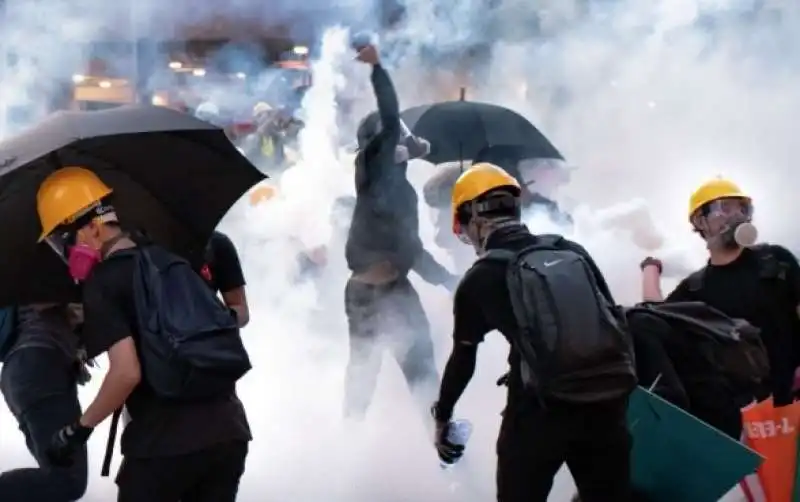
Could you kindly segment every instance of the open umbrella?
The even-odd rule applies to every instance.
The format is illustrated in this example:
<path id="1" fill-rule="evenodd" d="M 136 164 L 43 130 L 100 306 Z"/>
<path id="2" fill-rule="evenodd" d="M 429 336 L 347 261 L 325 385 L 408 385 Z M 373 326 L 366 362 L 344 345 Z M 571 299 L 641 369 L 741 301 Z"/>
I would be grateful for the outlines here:
<path id="1" fill-rule="evenodd" d="M 538 158 L 563 159 L 562 155 L 536 127 L 521 115 L 505 107 L 486 103 L 458 100 L 425 105 L 409 108 L 401 113 L 402 119 L 413 134 L 426 139 L 431 143 L 431 152 L 424 159 L 434 164 L 475 159 L 480 151 L 496 145 L 504 145 L 508 147 L 521 147 L 530 152 L 534 152 Z M 367 127 L 373 120 L 377 120 L 377 112 L 373 112 L 361 121 L 361 125 Z"/>
<path id="2" fill-rule="evenodd" d="M 634 487 L 652 502 L 716 502 L 747 475 L 755 471 L 763 460 L 759 454 L 643 388 L 637 388 L 631 396 L 628 411 L 628 421 L 633 440 L 631 477 Z"/>
<path id="3" fill-rule="evenodd" d="M 36 244 L 41 229 L 36 212 L 36 195 L 39 185 L 47 175 L 64 166 L 83 166 L 93 171 L 114 190 L 113 201 L 124 226 L 144 231 L 156 242 L 193 261 L 201 258 L 212 231 L 237 199 L 265 177 L 240 154 L 228 140 L 222 130 L 188 115 L 162 107 L 126 106 L 109 110 L 86 112 L 59 112 L 46 119 L 35 127 L 0 144 L 0 213 L 4 218 L 4 236 L 0 241 L 0 305 L 29 302 L 74 300 L 76 292 L 67 275 L 65 267 L 46 244 Z"/>

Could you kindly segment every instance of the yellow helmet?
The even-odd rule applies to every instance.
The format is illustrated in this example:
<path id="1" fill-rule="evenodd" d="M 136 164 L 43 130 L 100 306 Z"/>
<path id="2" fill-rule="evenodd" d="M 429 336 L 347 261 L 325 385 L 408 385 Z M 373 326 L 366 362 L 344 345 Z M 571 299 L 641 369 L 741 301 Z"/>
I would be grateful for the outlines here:
<path id="1" fill-rule="evenodd" d="M 85 210 L 98 203 L 113 191 L 93 172 L 85 168 L 72 166 L 59 169 L 48 176 L 41 184 L 37 193 L 37 211 L 42 228 L 42 233 L 39 239 L 40 243 L 59 226 L 70 222 Z"/>
<path id="2" fill-rule="evenodd" d="M 251 206 L 256 206 L 273 198 L 277 193 L 277 189 L 270 185 L 263 185 L 253 190 L 250 194 L 249 198 Z"/>
<path id="3" fill-rule="evenodd" d="M 487 163 L 479 163 L 473 165 L 464 172 L 457 178 L 453 187 L 451 198 L 451 208 L 454 215 L 462 205 L 475 199 L 495 189 L 503 187 L 510 187 L 521 191 L 521 186 L 517 180 L 501 168 L 493 164 Z"/>
<path id="4" fill-rule="evenodd" d="M 690 220 L 697 210 L 706 204 L 724 198 L 738 197 L 750 200 L 750 197 L 741 190 L 739 186 L 729 180 L 721 178 L 716 178 L 704 183 L 691 194 L 689 201 L 689 210 L 688 214 Z"/>
<path id="5" fill-rule="evenodd" d="M 251 114 L 255 117 L 263 113 L 269 112 L 273 109 L 268 103 L 264 102 L 258 102 L 254 107 Z"/>

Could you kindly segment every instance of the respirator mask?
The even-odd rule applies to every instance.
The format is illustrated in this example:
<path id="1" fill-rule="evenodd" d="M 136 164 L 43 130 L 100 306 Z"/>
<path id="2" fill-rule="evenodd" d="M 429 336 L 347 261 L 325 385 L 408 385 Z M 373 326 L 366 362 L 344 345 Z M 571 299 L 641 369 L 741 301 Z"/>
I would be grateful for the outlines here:
<path id="1" fill-rule="evenodd" d="M 757 228 L 752 224 L 753 209 L 750 199 L 737 197 L 735 198 L 725 198 L 712 201 L 703 206 L 693 220 L 696 229 L 700 231 L 710 246 L 716 246 L 730 249 L 753 246 L 756 242 L 758 235 Z"/>
<path id="2" fill-rule="evenodd" d="M 101 223 L 118 221 L 113 207 L 109 205 L 98 204 L 87 209 L 69 223 L 64 225 L 45 238 L 45 241 L 67 265 L 70 275 L 75 282 L 82 282 L 87 279 L 96 265 L 102 261 L 102 255 L 101 251 L 85 244 L 77 242 L 78 231 L 92 221 L 97 221 Z"/>

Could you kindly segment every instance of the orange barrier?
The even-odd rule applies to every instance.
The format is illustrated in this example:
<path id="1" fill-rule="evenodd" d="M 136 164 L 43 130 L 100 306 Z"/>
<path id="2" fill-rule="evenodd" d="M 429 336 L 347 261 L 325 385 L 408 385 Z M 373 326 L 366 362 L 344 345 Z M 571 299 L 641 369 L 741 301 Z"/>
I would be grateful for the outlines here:
<path id="1" fill-rule="evenodd" d="M 779 408 L 773 407 L 772 398 L 750 406 L 742 410 L 743 422 L 743 442 L 763 456 L 765 460 L 754 475 L 748 476 L 742 483 L 742 488 L 749 502 L 800 502 L 800 495 L 796 481 L 798 474 L 797 464 L 798 448 L 798 429 L 800 425 L 800 402 Z"/>

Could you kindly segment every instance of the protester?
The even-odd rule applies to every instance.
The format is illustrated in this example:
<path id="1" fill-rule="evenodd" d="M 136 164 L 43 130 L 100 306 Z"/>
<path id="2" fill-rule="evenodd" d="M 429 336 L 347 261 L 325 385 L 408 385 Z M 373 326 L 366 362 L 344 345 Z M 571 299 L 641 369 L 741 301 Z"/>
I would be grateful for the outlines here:
<path id="1" fill-rule="evenodd" d="M 792 403 L 792 388 L 797 360 L 798 346 L 795 341 L 800 334 L 798 312 L 800 301 L 800 267 L 795 257 L 783 246 L 768 244 L 756 244 L 756 231 L 752 223 L 753 207 L 751 198 L 734 183 L 718 177 L 703 184 L 690 196 L 688 218 L 693 228 L 706 242 L 709 254 L 708 264 L 681 281 L 674 291 L 663 300 L 659 282 L 661 266 L 657 259 L 644 263 L 645 277 L 652 277 L 644 292 L 646 300 L 672 302 L 701 301 L 733 318 L 745 320 L 759 329 L 769 357 L 770 375 L 767 392 L 771 393 L 778 407 Z M 756 397 L 750 390 L 742 395 L 740 389 L 732 389 L 736 396 L 728 401 L 728 414 L 741 420 L 738 409 Z"/>
<path id="2" fill-rule="evenodd" d="M 14 341 L 4 359 L 0 379 L 0 387 L 7 405 L 19 424 L 29 450 L 36 460 L 38 467 L 14 469 L 0 474 L 0 500 L 7 502 L 69 502 L 81 499 L 87 489 L 87 453 L 85 445 L 77 447 L 72 465 L 62 466 L 54 464 L 46 454 L 52 437 L 63 427 L 70 424 L 81 412 L 77 386 L 87 380 L 87 374 L 80 356 L 78 336 L 74 333 L 74 323 L 67 306 L 62 304 L 37 304 L 16 308 Z"/>
<path id="3" fill-rule="evenodd" d="M 569 181 L 569 173 L 563 162 L 557 159 L 520 159 L 516 157 L 503 146 L 484 149 L 474 163 L 487 162 L 502 168 L 516 179 L 522 187 L 522 210 L 542 211 L 550 217 L 555 224 L 567 227 L 572 223 L 571 217 L 560 209 L 553 199 L 558 189 Z M 426 203 L 430 207 L 435 231 L 434 238 L 437 245 L 448 251 L 459 270 L 465 270 L 471 264 L 471 257 L 466 253 L 452 234 L 449 200 L 455 180 L 466 169 L 462 163 L 456 162 L 437 167 L 437 171 L 425 184 L 423 192 Z"/>
<path id="4" fill-rule="evenodd" d="M 358 142 L 359 149 L 355 162 L 356 202 L 345 248 L 345 255 L 351 274 L 345 289 L 345 304 L 350 336 L 350 355 L 346 378 L 345 415 L 358 418 L 365 414 L 371 401 L 380 368 L 382 347 L 391 347 L 411 390 L 420 400 L 421 408 L 426 408 L 434 396 L 438 383 L 429 324 L 417 293 L 406 276 L 412 268 L 431 284 L 450 286 L 456 279 L 424 249 L 419 235 L 418 198 L 415 190 L 407 178 L 408 160 L 426 155 L 428 143 L 407 133 L 400 119 L 398 99 L 389 75 L 379 62 L 377 49 L 371 45 L 357 47 L 359 60 L 372 66 L 371 80 L 378 104 L 378 114 L 368 117 L 359 129 Z"/>
<path id="5" fill-rule="evenodd" d="M 436 446 L 441 460 L 451 463 L 463 453 L 463 447 L 449 441 L 449 431 L 455 405 L 474 374 L 478 345 L 489 331 L 498 330 L 511 344 L 508 395 L 497 446 L 497 501 L 502 502 L 546 502 L 556 473 L 564 462 L 569 467 L 583 502 L 629 501 L 630 491 L 630 437 L 626 422 L 627 399 L 636 382 L 631 342 L 602 274 L 584 248 L 559 236 L 535 236 L 521 222 L 521 188 L 519 182 L 496 165 L 475 164 L 457 179 L 452 194 L 453 229 L 459 239 L 472 245 L 480 258 L 466 274 L 455 293 L 453 347 L 444 372 L 438 401 L 431 410 L 437 427 Z"/>
<path id="6" fill-rule="evenodd" d="M 194 309 L 190 317 L 183 310 L 176 315 L 159 304 L 150 307 L 159 309 L 155 326 L 141 321 L 142 259 L 150 260 L 154 267 L 166 260 L 171 267 L 171 280 L 184 264 L 156 246 L 138 242 L 123 227 L 111 203 L 113 192 L 91 171 L 78 167 L 66 167 L 53 172 L 41 183 L 37 196 L 37 208 L 43 230 L 42 237 L 68 264 L 72 278 L 83 283 L 84 324 L 80 337 L 90 358 L 107 351 L 110 366 L 97 395 L 82 415 L 78 413 L 54 436 L 48 451 L 52 463 L 71 465 L 96 426 L 125 405 L 131 417 L 122 437 L 123 462 L 117 477 L 119 502 L 235 501 L 251 435 L 244 410 L 233 389 L 235 381 L 220 381 L 219 393 L 200 395 L 202 385 L 190 388 L 197 394 L 189 394 L 187 385 L 199 382 L 204 372 L 191 357 L 165 360 L 159 351 L 170 351 L 162 330 L 162 314 L 181 338 L 168 341 L 202 358 L 214 370 L 219 357 L 239 356 L 237 352 L 216 353 L 220 341 L 235 348 L 238 335 L 235 321 L 190 268 L 176 287 L 198 284 L 195 289 L 182 289 L 182 295 L 160 299 L 176 306 L 188 297 Z M 197 323 L 210 316 L 220 321 L 218 325 L 204 326 L 202 333 L 205 350 L 200 355 L 190 349 L 197 349 L 196 335 L 187 336 L 181 323 Z M 217 308 L 227 316 L 222 320 L 218 311 L 205 313 L 203 309 Z M 226 326 L 224 331 L 206 329 Z"/>
<path id="7" fill-rule="evenodd" d="M 243 140 L 240 146 L 246 157 L 252 161 L 254 165 L 269 173 L 279 173 L 286 169 L 297 157 L 297 153 L 289 146 L 290 140 L 296 136 L 301 126 L 300 122 L 286 115 L 285 111 L 276 109 L 264 102 L 258 102 L 253 109 L 253 121 L 257 129 Z"/>
<path id="8" fill-rule="evenodd" d="M 206 260 L 199 273 L 213 291 L 220 294 L 226 306 L 234 312 L 240 327 L 246 326 L 249 321 L 249 309 L 245 289 L 246 284 L 239 257 L 235 246 L 228 236 L 216 230 L 209 241 L 206 251 Z"/>

